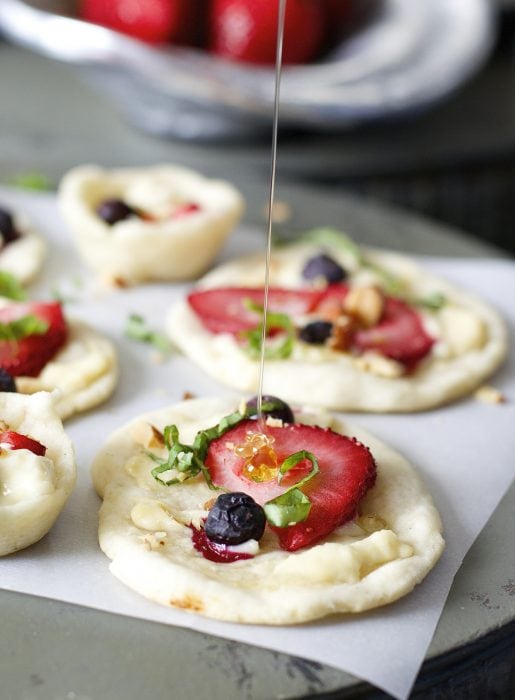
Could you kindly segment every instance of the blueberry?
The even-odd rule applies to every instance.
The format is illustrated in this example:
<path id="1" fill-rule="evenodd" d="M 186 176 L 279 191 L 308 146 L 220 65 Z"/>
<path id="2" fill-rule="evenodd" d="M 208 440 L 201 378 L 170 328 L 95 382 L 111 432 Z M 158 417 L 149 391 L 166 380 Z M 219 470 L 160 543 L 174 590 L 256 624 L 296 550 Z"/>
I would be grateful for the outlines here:
<path id="1" fill-rule="evenodd" d="M 0 367 L 0 392 L 17 392 L 15 381 L 13 377 L 4 369 Z"/>
<path id="2" fill-rule="evenodd" d="M 0 208 L 0 231 L 3 240 L 3 244 L 6 245 L 11 242 L 18 239 L 20 236 L 19 232 L 16 230 L 12 216 L 7 210 Z"/>
<path id="3" fill-rule="evenodd" d="M 282 420 L 285 423 L 293 424 L 295 421 L 293 413 L 289 405 L 277 397 L 268 395 L 262 395 L 262 411 L 265 415 Z M 249 415 L 250 418 L 257 418 L 257 396 L 253 396 L 246 404 L 247 409 L 250 410 Z"/>
<path id="4" fill-rule="evenodd" d="M 300 339 L 309 344 L 324 344 L 325 342 L 330 336 L 332 332 L 333 325 L 331 322 L 323 321 L 315 321 L 309 323 L 299 331 L 299 335 Z"/>
<path id="5" fill-rule="evenodd" d="M 343 281 L 347 276 L 347 272 L 332 258 L 324 254 L 320 254 L 309 259 L 305 265 L 302 272 L 302 277 L 307 280 L 313 280 L 322 277 L 329 283 L 335 283 Z"/>
<path id="6" fill-rule="evenodd" d="M 105 221 L 110 226 L 137 214 L 135 210 L 121 200 L 117 199 L 107 199 L 100 204 L 96 210 L 99 217 Z"/>
<path id="7" fill-rule="evenodd" d="M 259 540 L 262 536 L 265 528 L 266 518 L 263 508 L 254 501 L 248 494 L 238 492 L 220 494 L 210 511 L 204 525 L 206 535 L 214 543 L 229 545 L 236 545 L 251 539 Z"/>

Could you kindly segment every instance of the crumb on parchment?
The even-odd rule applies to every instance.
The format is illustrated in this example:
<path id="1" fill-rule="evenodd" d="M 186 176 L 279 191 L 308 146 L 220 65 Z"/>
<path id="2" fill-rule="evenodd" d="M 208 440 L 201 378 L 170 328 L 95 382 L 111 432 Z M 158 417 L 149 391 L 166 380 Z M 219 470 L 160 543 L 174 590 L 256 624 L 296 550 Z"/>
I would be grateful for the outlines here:
<path id="1" fill-rule="evenodd" d="M 480 387 L 475 391 L 474 396 L 477 400 L 487 404 L 493 405 L 505 403 L 506 399 L 505 395 L 498 389 L 490 385 L 485 384 Z"/>

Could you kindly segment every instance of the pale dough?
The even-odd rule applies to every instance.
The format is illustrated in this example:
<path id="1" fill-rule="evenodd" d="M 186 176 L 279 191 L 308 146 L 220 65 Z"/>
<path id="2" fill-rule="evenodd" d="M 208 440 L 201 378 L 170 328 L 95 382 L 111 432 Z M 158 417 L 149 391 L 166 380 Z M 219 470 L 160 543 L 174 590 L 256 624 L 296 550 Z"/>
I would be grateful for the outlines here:
<path id="1" fill-rule="evenodd" d="M 76 470 L 73 446 L 64 431 L 50 394 L 43 392 L 31 396 L 11 393 L 0 393 L 0 420 L 7 424 L 9 429 L 35 439 L 47 448 L 44 458 L 24 449 L 18 450 L 0 449 L 0 555 L 6 555 L 24 548 L 40 540 L 50 529 L 62 510 L 75 484 Z"/>
<path id="2" fill-rule="evenodd" d="M 13 241 L 0 250 L 0 270 L 9 273 L 18 279 L 21 284 L 26 285 L 32 281 L 41 268 L 46 254 L 46 245 L 43 239 L 34 229 L 28 220 L 21 216 L 14 216 L 14 225 L 21 235 L 20 238 Z"/>
<path id="3" fill-rule="evenodd" d="M 28 394 L 41 391 L 55 391 L 55 407 L 61 418 L 65 419 L 77 413 L 83 412 L 105 401 L 113 393 L 118 377 L 118 365 L 116 352 L 112 343 L 88 325 L 80 321 L 68 320 L 68 338 L 66 344 L 42 370 L 37 377 L 16 377 L 17 391 Z"/>
<path id="4" fill-rule="evenodd" d="M 332 409 L 380 412 L 411 411 L 424 410 L 444 404 L 469 393 L 494 372 L 502 362 L 507 352 L 507 332 L 503 321 L 494 309 L 474 296 L 431 274 L 405 256 L 376 250 L 364 250 L 367 258 L 406 281 L 413 296 L 424 297 L 434 292 L 444 293 L 449 301 L 440 311 L 422 314 L 429 331 L 438 340 L 430 354 L 411 375 L 397 376 L 395 363 L 386 362 L 379 355 L 356 358 L 347 353 L 336 352 L 324 347 L 297 342 L 292 356 L 286 360 L 268 360 L 265 367 L 264 391 L 296 404 L 313 404 Z M 233 336 L 228 334 L 212 334 L 206 329 L 184 299 L 171 308 L 167 321 L 167 330 L 174 343 L 204 371 L 230 387 L 247 392 L 256 392 L 258 383 L 259 364 L 246 354 Z M 254 255 L 221 266 L 204 277 L 199 284 L 200 288 L 233 286 L 262 286 L 264 277 L 263 256 Z M 302 286 L 301 271 L 306 260 L 320 252 L 321 246 L 297 244 L 273 252 L 270 285 L 297 289 Z M 381 282 L 370 270 L 357 267 L 354 259 L 341 250 L 329 250 L 330 255 L 341 262 L 350 273 L 351 284 L 362 285 Z"/>
<path id="5" fill-rule="evenodd" d="M 188 523 L 198 524 L 207 513 L 203 506 L 215 495 L 200 478 L 172 487 L 161 486 L 149 473 L 154 464 L 134 438 L 135 426 L 145 421 L 161 429 L 173 422 L 179 427 L 182 442 L 191 443 L 198 429 L 210 427 L 238 407 L 234 399 L 198 399 L 184 402 L 141 417 L 111 435 L 93 462 L 92 475 L 95 486 L 104 501 L 100 511 L 99 538 L 101 548 L 111 560 L 110 571 L 129 587 L 156 602 L 228 621 L 265 624 L 292 624 L 319 618 L 333 613 L 358 612 L 392 602 L 412 590 L 435 564 L 444 547 L 439 516 L 426 490 L 413 469 L 403 457 L 361 429 L 326 414 L 305 416 L 307 420 L 353 436 L 370 447 L 378 466 L 377 482 L 359 506 L 360 518 L 336 530 L 320 545 L 293 553 L 280 550 L 272 532 L 267 530 L 259 545 L 259 554 L 251 559 L 225 564 L 212 563 L 194 550 Z"/>
<path id="6" fill-rule="evenodd" d="M 114 278 L 132 284 L 153 280 L 171 281 L 192 279 L 206 270 L 243 214 L 244 202 L 239 192 L 229 183 L 219 180 L 210 180 L 193 171 L 178 166 L 162 165 L 149 168 L 133 168 L 106 170 L 93 166 L 81 166 L 72 170 L 63 178 L 59 190 L 59 202 L 63 216 L 73 235 L 80 254 L 88 265 L 102 276 Z M 131 206 L 160 217 L 158 221 L 147 221 L 134 217 L 109 226 L 96 213 L 96 207 L 107 198 L 120 198 Z M 174 219 L 165 213 L 182 202 L 194 202 L 200 206 L 200 212 Z"/>

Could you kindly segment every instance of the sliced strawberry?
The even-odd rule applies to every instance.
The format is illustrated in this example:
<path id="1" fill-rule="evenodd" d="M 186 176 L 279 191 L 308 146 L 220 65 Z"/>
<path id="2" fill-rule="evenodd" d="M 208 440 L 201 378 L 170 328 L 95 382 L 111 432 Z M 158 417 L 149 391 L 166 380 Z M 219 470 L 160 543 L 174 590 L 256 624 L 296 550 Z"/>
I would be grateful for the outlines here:
<path id="1" fill-rule="evenodd" d="M 260 321 L 260 315 L 246 308 L 245 301 L 250 300 L 257 304 L 263 305 L 263 288 L 227 287 L 192 292 L 188 297 L 188 302 L 207 330 L 213 333 L 229 333 L 236 334 L 255 327 Z M 272 287 L 269 291 L 269 307 L 271 311 L 283 312 L 294 318 L 310 312 L 315 308 L 325 293 L 318 290 L 290 290 Z"/>
<path id="2" fill-rule="evenodd" d="M 8 430 L 6 431 L 0 432 L 0 445 L 5 446 L 9 449 L 14 450 L 26 449 L 38 456 L 44 456 L 46 452 L 46 447 L 37 441 L 27 436 L 13 431 Z"/>
<path id="3" fill-rule="evenodd" d="M 210 47 L 213 52 L 230 59 L 260 64 L 271 64 L 275 63 L 279 3 L 274 0 L 212 0 L 210 18 Z M 315 58 L 321 49 L 326 32 L 326 18 L 324 4 L 317 0 L 288 0 L 286 7 L 283 50 L 283 62 L 287 64 L 307 62 Z"/>
<path id="4" fill-rule="evenodd" d="M 200 207 L 198 204 L 191 202 L 187 202 L 177 207 L 172 214 L 172 218 L 175 219 L 182 218 L 198 212 L 202 209 Z"/>
<path id="5" fill-rule="evenodd" d="M 353 340 L 355 347 L 361 351 L 374 350 L 405 365 L 411 369 L 429 353 L 435 341 L 424 329 L 420 315 L 406 303 L 398 299 L 390 297 L 386 299 L 384 314 L 380 322 L 372 328 L 357 331 Z"/>
<path id="6" fill-rule="evenodd" d="M 341 435 L 331 430 L 299 424 L 295 424 L 277 428 L 266 425 L 266 434 L 274 438 L 273 446 L 279 466 L 286 457 L 301 450 L 311 451 L 319 461 L 320 472 L 301 489 L 311 500 L 311 509 L 307 520 L 284 528 L 273 528 L 283 549 L 293 551 L 317 542 L 354 516 L 359 502 L 375 481 L 376 469 L 375 462 L 368 448 L 355 440 Z M 211 444 L 205 461 L 214 483 L 232 491 L 241 491 L 248 494 L 261 505 L 279 495 L 306 475 L 312 466 L 306 459 L 287 474 L 282 483 L 278 484 L 276 479 L 262 482 L 255 482 L 242 473 L 245 461 L 236 455 L 230 445 L 243 445 L 248 432 L 256 432 L 256 422 L 249 420 L 241 423 Z"/>
<path id="7" fill-rule="evenodd" d="M 197 0 L 82 0 L 80 8 L 80 16 L 87 21 L 102 25 L 149 43 L 160 43 L 168 41 L 176 43 L 188 43 L 192 41 L 199 19 L 195 15 Z"/>
<path id="8" fill-rule="evenodd" d="M 325 320 L 332 321 L 336 320 L 341 315 L 343 308 L 343 302 L 350 288 L 344 284 L 336 283 L 328 286 L 323 295 L 315 310 L 316 314 L 321 318 Z"/>
<path id="9" fill-rule="evenodd" d="M 13 376 L 37 376 L 43 368 L 55 355 L 67 340 L 67 331 L 66 324 L 60 303 L 54 302 L 48 303 L 32 302 L 25 303 L 14 303 L 0 309 L 0 323 L 7 323 L 31 315 L 35 316 L 48 323 L 48 330 L 42 335 L 31 335 L 15 341 L 0 340 L 0 366 Z"/>

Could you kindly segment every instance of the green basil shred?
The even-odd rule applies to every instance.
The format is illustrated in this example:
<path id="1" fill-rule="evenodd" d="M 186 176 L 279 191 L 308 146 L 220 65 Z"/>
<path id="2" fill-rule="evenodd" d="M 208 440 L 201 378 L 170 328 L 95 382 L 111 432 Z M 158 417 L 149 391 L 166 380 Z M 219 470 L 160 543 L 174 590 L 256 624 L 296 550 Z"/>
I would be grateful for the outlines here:
<path id="1" fill-rule="evenodd" d="M 165 426 L 164 433 L 165 446 L 168 450 L 168 457 L 164 460 L 160 459 L 151 453 L 146 453 L 159 464 L 151 471 L 152 476 L 162 484 L 168 486 L 181 483 L 202 473 L 210 489 L 214 490 L 218 488 L 213 483 L 205 462 L 210 443 L 224 434 L 248 416 L 236 412 L 223 418 L 218 425 L 198 432 L 192 445 L 187 445 L 180 442 L 178 429 L 176 425 Z M 182 478 L 173 477 L 169 479 L 163 479 L 160 475 L 171 470 L 175 470 L 183 474 Z"/>
<path id="2" fill-rule="evenodd" d="M 0 323 L 0 340 L 3 341 L 15 342 L 32 335 L 43 335 L 48 331 L 49 325 L 45 320 L 41 319 L 34 315 L 30 314 L 6 323 Z"/>
<path id="3" fill-rule="evenodd" d="M 288 315 L 280 312 L 268 311 L 266 323 L 266 336 L 273 329 L 280 329 L 285 332 L 278 341 L 265 347 L 265 359 L 286 359 L 290 357 L 293 350 L 296 337 L 295 327 L 292 321 Z M 245 351 L 254 359 L 260 359 L 263 324 L 262 318 L 261 322 L 254 328 L 242 332 L 240 336 L 246 340 Z M 247 298 L 243 300 L 245 307 L 249 310 L 263 315 L 264 311 L 263 306 Z"/>
<path id="4" fill-rule="evenodd" d="M 171 344 L 165 336 L 151 329 L 147 324 L 145 320 L 141 315 L 133 313 L 129 315 L 125 330 L 125 335 L 130 339 L 149 344 L 153 346 L 162 353 L 169 353 L 171 350 Z"/>
<path id="5" fill-rule="evenodd" d="M 5 271 L 0 271 L 0 296 L 17 301 L 24 301 L 26 298 L 26 294 L 17 278 Z"/>

